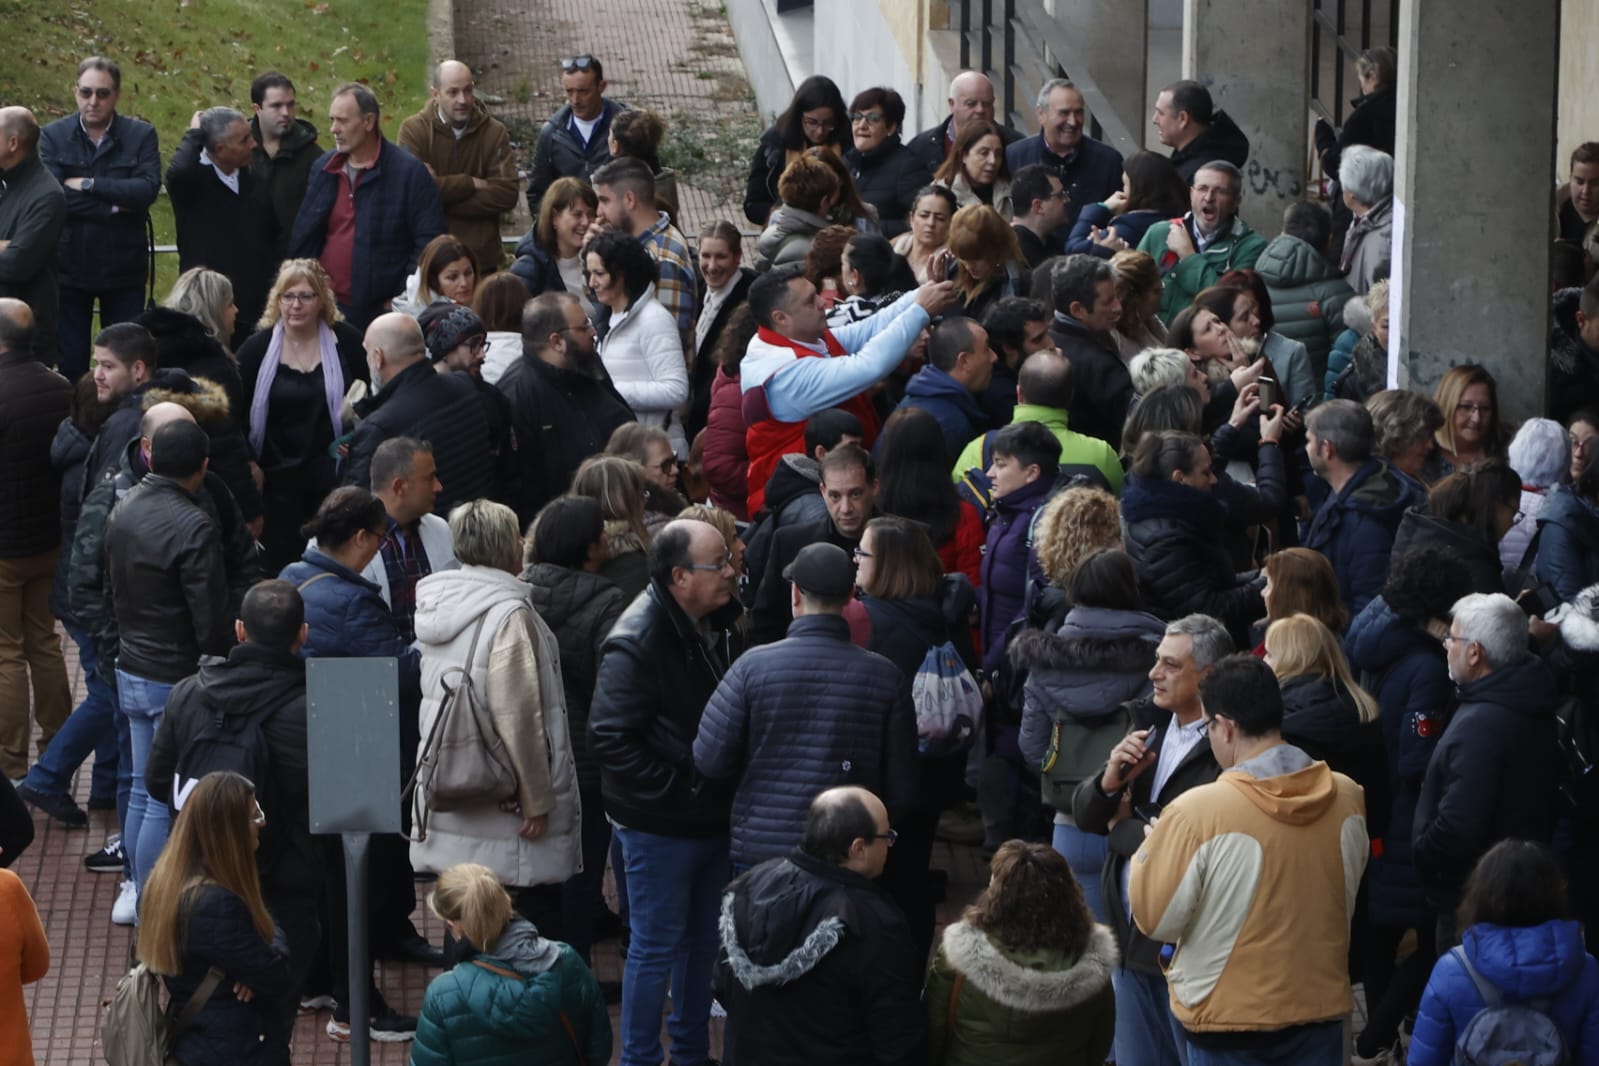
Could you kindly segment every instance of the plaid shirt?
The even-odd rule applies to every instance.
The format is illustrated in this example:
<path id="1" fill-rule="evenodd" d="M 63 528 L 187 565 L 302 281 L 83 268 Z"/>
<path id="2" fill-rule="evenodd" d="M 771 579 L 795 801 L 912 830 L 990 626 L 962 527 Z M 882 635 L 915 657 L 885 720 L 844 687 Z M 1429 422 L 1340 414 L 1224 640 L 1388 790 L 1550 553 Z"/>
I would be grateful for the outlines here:
<path id="1" fill-rule="evenodd" d="M 676 319 L 685 353 L 694 351 L 694 336 L 697 308 L 698 279 L 694 261 L 683 236 L 670 222 L 666 213 L 661 212 L 655 225 L 640 235 L 639 239 L 657 262 L 659 275 L 656 285 L 656 298 Z"/>
<path id="2" fill-rule="evenodd" d="M 431 574 L 431 566 L 422 543 L 418 527 L 414 526 L 407 532 L 391 518 L 387 518 L 388 540 L 380 552 L 388 579 L 391 612 L 399 629 L 407 641 L 415 641 L 414 618 L 416 608 L 416 585 L 420 578 Z"/>

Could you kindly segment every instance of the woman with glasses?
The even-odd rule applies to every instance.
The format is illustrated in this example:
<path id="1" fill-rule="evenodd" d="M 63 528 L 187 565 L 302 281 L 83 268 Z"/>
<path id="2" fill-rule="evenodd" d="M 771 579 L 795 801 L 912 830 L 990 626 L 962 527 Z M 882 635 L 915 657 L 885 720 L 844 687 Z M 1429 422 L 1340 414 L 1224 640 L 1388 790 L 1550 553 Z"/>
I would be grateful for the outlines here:
<path id="1" fill-rule="evenodd" d="M 902 97 L 892 88 L 874 87 L 857 94 L 849 107 L 849 130 L 853 145 L 844 152 L 843 158 L 863 200 L 876 209 L 884 236 L 894 238 L 908 229 L 908 218 L 917 190 L 932 180 L 926 164 L 903 144 L 901 136 L 906 107 Z"/>
<path id="2" fill-rule="evenodd" d="M 1484 367 L 1464 363 L 1447 371 L 1435 387 L 1434 399 L 1444 416 L 1444 423 L 1436 435 L 1438 447 L 1430 462 L 1428 472 L 1436 478 L 1492 460 L 1502 461 L 1507 457 L 1508 437 L 1498 413 L 1496 380 Z"/>
<path id="3" fill-rule="evenodd" d="M 221 974 L 171 1051 L 180 1066 L 231 1063 L 241 1066 L 288 1066 L 290 1033 L 284 1028 L 283 998 L 293 994 L 286 940 L 263 901 L 255 854 L 265 820 L 251 781 L 236 773 L 221 770 L 204 776 L 186 799 L 140 897 L 141 920 L 136 945 L 137 957 L 162 978 L 175 1013 L 183 1009 L 214 973 Z"/>
<path id="4" fill-rule="evenodd" d="M 1551 492 L 1537 517 L 1538 545 L 1535 566 L 1536 575 L 1554 589 L 1562 602 L 1572 602 L 1582 590 L 1599 583 L 1599 455 L 1589 449 L 1581 471 L 1570 486 L 1558 486 Z"/>
<path id="5" fill-rule="evenodd" d="M 765 226 L 772 211 L 780 201 L 777 182 L 790 163 L 808 148 L 825 146 L 838 155 L 849 143 L 848 109 L 836 84 L 825 76 L 815 75 L 804 80 L 797 88 L 789 106 L 761 136 L 751 161 L 744 201 L 745 216 L 756 225 Z"/>
<path id="6" fill-rule="evenodd" d="M 267 517 L 261 538 L 263 572 L 274 573 L 300 557 L 304 544 L 298 530 L 337 483 L 334 441 L 344 431 L 346 398 L 357 381 L 364 389 L 369 377 L 361 333 L 342 320 L 324 268 L 314 259 L 290 259 L 281 264 L 257 332 L 239 348 L 238 359 L 244 394 L 239 418 L 263 475 L 264 513 Z"/>
<path id="7" fill-rule="evenodd" d="M 604 454 L 632 460 L 643 468 L 647 481 L 644 523 L 651 537 L 688 504 L 680 492 L 680 464 L 672 448 L 672 443 L 666 432 L 657 427 L 631 421 L 619 426 L 608 441 Z"/>
<path id="8" fill-rule="evenodd" d="M 1426 545 L 1445 548 L 1469 570 L 1475 593 L 1505 593 L 1498 544 L 1520 518 L 1521 479 L 1505 464 L 1493 462 L 1449 475 L 1432 485 L 1425 505 L 1409 508 L 1401 521 L 1393 543 L 1391 559 Z"/>

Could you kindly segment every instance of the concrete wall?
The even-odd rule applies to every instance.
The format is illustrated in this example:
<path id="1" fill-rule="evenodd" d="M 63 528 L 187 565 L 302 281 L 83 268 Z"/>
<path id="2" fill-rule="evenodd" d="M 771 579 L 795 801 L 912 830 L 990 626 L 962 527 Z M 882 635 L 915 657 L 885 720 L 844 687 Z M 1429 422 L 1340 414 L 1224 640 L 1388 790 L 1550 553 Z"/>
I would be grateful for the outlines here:
<path id="1" fill-rule="evenodd" d="M 1562 6 L 1560 51 L 1560 85 L 1558 119 L 1558 143 L 1555 168 L 1557 180 L 1566 180 L 1569 176 L 1568 159 L 1576 144 L 1599 139 L 1599 4 L 1591 0 L 1565 0 Z"/>
<path id="2" fill-rule="evenodd" d="M 906 99 L 907 117 L 902 135 L 907 139 L 922 127 L 918 124 L 917 62 L 928 53 L 923 39 L 928 0 L 815 0 L 816 46 L 814 52 L 815 72 L 833 78 L 844 94 L 846 105 L 857 91 L 880 85 L 893 87 Z M 942 89 L 930 90 L 942 109 L 944 93 Z"/>

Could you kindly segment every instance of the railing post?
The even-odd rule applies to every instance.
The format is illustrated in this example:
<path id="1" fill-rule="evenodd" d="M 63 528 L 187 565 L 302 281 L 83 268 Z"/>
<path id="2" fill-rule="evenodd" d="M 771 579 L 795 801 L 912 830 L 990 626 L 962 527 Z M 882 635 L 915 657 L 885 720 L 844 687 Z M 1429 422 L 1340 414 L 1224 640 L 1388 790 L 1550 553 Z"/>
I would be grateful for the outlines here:
<path id="1" fill-rule="evenodd" d="M 1016 109 L 1014 68 L 1016 59 L 1015 35 L 1013 22 L 1015 14 L 1015 0 L 1003 0 L 1004 36 L 1003 57 L 1005 110 L 1004 115 L 1004 124 L 1009 126 L 1011 116 Z"/>
<path id="2" fill-rule="evenodd" d="M 970 21 L 972 0 L 959 0 L 960 48 L 960 64 L 962 69 L 971 69 Z"/>
<path id="3" fill-rule="evenodd" d="M 992 0 L 982 0 L 981 9 L 982 26 L 981 69 L 986 74 L 993 70 L 992 57 Z"/>

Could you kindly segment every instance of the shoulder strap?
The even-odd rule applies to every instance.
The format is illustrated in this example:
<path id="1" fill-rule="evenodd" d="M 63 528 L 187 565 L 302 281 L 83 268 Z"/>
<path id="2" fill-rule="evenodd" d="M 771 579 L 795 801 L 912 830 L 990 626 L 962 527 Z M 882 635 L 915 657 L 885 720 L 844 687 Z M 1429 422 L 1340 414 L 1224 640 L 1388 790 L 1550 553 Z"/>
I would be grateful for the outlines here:
<path id="1" fill-rule="evenodd" d="M 957 971 L 954 976 L 947 1012 L 946 1026 L 950 1031 L 954 1029 L 959 998 L 965 979 L 965 973 Z"/>
<path id="2" fill-rule="evenodd" d="M 335 576 L 331 572 L 325 571 L 321 571 L 298 585 L 296 590 L 303 592 L 308 586 L 326 578 L 331 578 Z"/>
<path id="3" fill-rule="evenodd" d="M 587 1066 L 586 1060 L 584 1056 L 573 1025 L 564 1010 L 557 1011 L 561 1024 L 573 1046 L 579 1066 Z M 514 972 L 485 962 L 480 959 L 473 959 L 472 964 L 492 973 L 520 982 L 526 981 L 521 975 Z"/>
<path id="4" fill-rule="evenodd" d="M 1458 961 L 1475 987 L 1483 1001 L 1485 1009 L 1495 1008 L 1502 1005 L 1503 998 L 1499 990 L 1474 967 L 1464 950 L 1463 945 L 1458 945 L 1451 949 L 1451 953 Z"/>
<path id="5" fill-rule="evenodd" d="M 224 977 L 223 971 L 214 966 L 209 968 L 205 977 L 185 1004 L 169 1033 L 169 1044 L 175 1044 L 178 1038 L 185 1032 L 199 1012 L 214 993 Z"/>
<path id="6" fill-rule="evenodd" d="M 1524 574 L 1528 571 L 1529 566 L 1534 562 L 1542 533 L 1543 524 L 1535 522 L 1535 530 L 1518 564 L 1517 569 Z"/>

